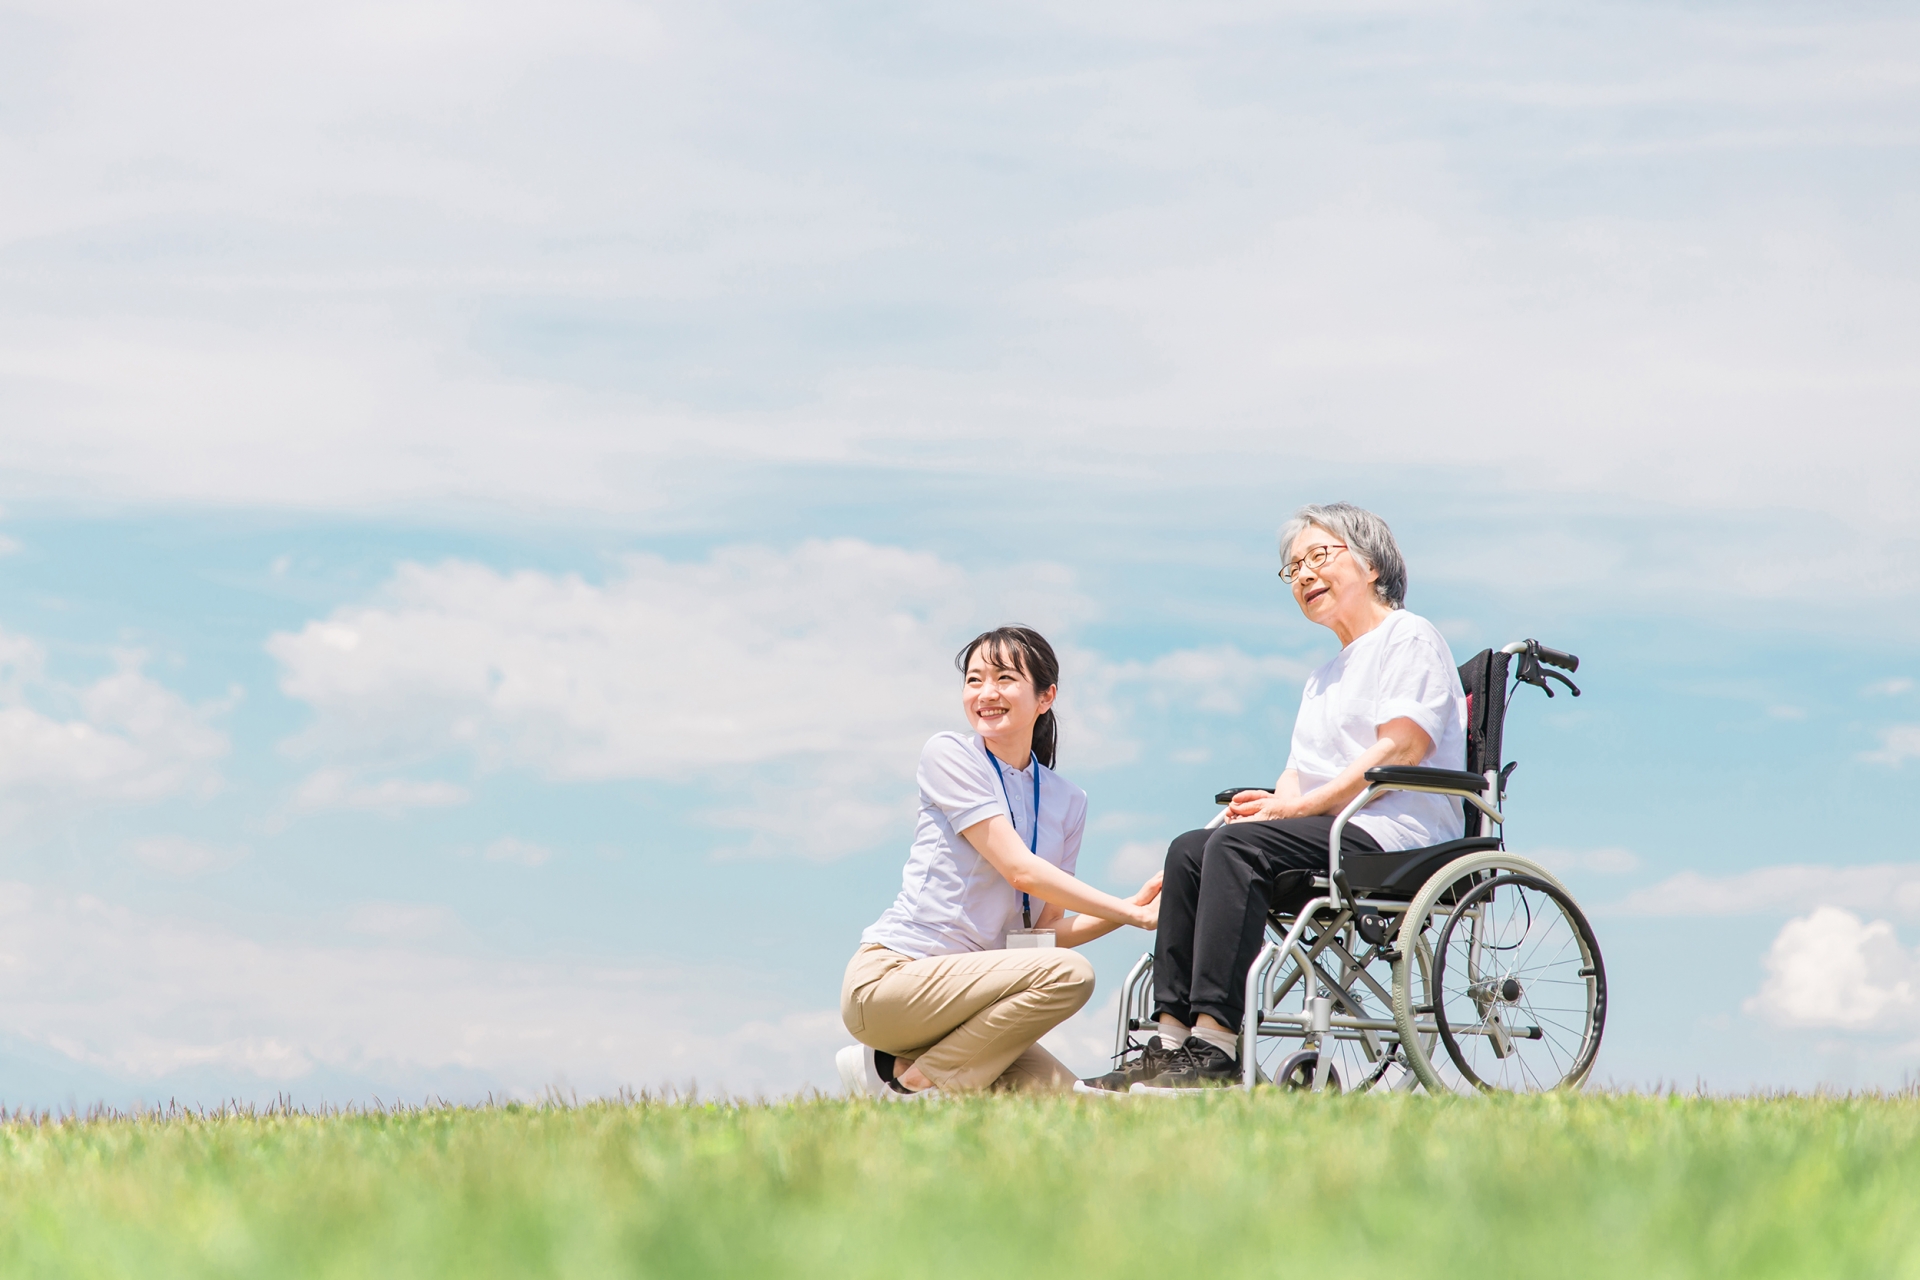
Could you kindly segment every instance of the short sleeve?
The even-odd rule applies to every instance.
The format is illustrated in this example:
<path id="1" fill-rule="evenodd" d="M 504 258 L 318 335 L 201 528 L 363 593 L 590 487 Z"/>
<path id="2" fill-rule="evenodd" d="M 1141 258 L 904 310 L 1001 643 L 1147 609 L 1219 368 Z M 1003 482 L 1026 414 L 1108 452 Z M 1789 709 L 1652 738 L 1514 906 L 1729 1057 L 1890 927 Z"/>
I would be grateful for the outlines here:
<path id="1" fill-rule="evenodd" d="M 1072 798 L 1072 807 L 1068 814 L 1063 833 L 1063 847 L 1059 867 L 1070 875 L 1076 874 L 1078 857 L 1084 832 L 1087 804 L 1084 793 L 1076 793 Z"/>
<path id="2" fill-rule="evenodd" d="M 923 799 L 941 812 L 953 832 L 960 832 L 994 815 L 1007 816 L 1007 806 L 988 768 L 985 753 L 957 734 L 944 733 L 933 736 L 923 748 L 917 773 L 918 788 Z"/>
<path id="3" fill-rule="evenodd" d="M 1458 674 L 1449 661 L 1427 638 L 1417 632 L 1392 645 L 1382 657 L 1375 707 L 1376 725 L 1404 717 L 1417 725 L 1436 746 L 1440 743 L 1460 695 Z"/>

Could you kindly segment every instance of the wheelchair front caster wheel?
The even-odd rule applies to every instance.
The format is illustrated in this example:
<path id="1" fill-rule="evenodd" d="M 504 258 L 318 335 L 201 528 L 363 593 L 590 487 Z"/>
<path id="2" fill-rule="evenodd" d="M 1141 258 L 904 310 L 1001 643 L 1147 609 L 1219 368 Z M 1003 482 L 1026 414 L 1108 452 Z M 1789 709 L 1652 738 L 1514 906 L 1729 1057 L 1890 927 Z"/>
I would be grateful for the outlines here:
<path id="1" fill-rule="evenodd" d="M 1284 1060 L 1274 1075 L 1274 1083 L 1287 1091 L 1311 1091 L 1320 1055 L 1314 1050 L 1304 1050 L 1293 1054 Z M 1343 1091 L 1337 1066 L 1329 1064 L 1324 1090 L 1336 1094 Z"/>

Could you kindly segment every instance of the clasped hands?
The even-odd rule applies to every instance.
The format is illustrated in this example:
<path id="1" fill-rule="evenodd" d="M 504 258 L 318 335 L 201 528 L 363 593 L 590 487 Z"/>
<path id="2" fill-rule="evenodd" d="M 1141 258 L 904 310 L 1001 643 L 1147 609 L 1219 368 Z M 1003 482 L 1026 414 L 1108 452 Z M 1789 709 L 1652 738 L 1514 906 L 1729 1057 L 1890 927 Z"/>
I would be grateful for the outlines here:
<path id="1" fill-rule="evenodd" d="M 1278 820 L 1305 816 L 1301 800 L 1279 798 L 1269 791 L 1250 790 L 1237 793 L 1227 806 L 1226 822 Z"/>

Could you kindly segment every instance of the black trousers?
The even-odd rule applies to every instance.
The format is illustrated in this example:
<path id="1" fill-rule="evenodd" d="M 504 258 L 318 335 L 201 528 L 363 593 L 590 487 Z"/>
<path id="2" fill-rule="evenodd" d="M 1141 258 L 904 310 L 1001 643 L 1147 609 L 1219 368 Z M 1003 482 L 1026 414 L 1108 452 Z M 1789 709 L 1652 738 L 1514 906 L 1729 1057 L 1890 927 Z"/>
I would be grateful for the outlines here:
<path id="1" fill-rule="evenodd" d="M 1332 816 L 1317 816 L 1273 821 L 1228 823 L 1211 830 L 1189 831 L 1171 842 L 1166 859 L 1154 959 L 1156 1015 L 1169 1015 L 1189 1027 L 1202 1012 L 1237 1031 L 1243 1014 L 1246 976 L 1262 946 L 1265 918 L 1272 907 L 1297 907 L 1311 898 L 1311 876 L 1327 872 Z M 1351 822 L 1342 832 L 1342 853 L 1380 852 L 1380 845 Z"/>

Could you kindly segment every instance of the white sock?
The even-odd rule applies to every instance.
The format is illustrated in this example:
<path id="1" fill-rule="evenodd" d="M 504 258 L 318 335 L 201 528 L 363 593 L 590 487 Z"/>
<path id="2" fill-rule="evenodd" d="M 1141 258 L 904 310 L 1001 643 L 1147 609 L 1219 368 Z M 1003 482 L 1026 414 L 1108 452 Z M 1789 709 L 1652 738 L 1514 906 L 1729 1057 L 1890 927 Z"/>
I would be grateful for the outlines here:
<path id="1" fill-rule="evenodd" d="M 1197 1025 L 1192 1030 L 1192 1034 L 1208 1044 L 1218 1048 L 1230 1056 L 1238 1057 L 1238 1037 L 1236 1033 L 1227 1030 Z"/>
<path id="2" fill-rule="evenodd" d="M 1164 1049 L 1171 1050 L 1181 1046 L 1190 1033 L 1189 1028 L 1170 1016 L 1162 1015 L 1158 1023 L 1158 1035 Z"/>

